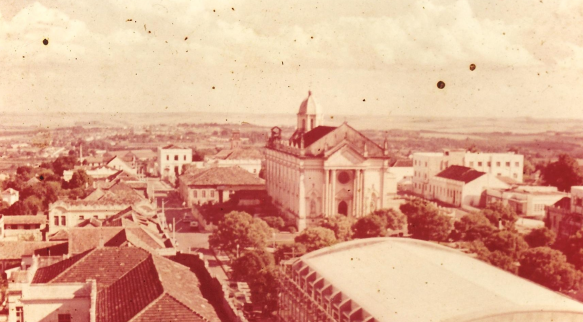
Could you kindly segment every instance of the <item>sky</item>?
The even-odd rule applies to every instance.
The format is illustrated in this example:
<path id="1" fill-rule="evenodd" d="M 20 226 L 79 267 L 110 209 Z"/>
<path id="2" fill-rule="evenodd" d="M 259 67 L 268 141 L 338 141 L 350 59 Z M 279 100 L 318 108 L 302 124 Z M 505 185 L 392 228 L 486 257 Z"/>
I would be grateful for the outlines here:
<path id="1" fill-rule="evenodd" d="M 583 4 L 581 0 L 431 0 L 288 1 L 258 0 L 106 0 L 94 1 L 48 0 L 1 0 L 0 5 L 0 114 L 19 113 L 211 112 L 264 114 L 269 113 L 295 113 L 310 89 L 326 114 L 494 117 L 582 118 L 583 96 Z M 446 83 L 443 89 L 437 87 L 438 81 Z"/>

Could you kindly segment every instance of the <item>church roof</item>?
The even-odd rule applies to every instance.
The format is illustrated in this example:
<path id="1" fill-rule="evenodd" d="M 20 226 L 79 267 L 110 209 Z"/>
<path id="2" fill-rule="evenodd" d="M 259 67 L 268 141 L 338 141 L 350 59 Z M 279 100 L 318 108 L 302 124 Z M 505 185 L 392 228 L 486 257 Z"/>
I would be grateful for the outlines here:
<path id="1" fill-rule="evenodd" d="M 336 127 L 326 126 L 319 126 L 304 134 L 304 146 L 307 147 L 309 146 L 335 129 L 336 129 Z"/>
<path id="2" fill-rule="evenodd" d="M 313 96 L 311 91 L 308 92 L 308 96 L 301 104 L 298 113 L 300 115 L 309 115 L 322 114 L 322 110 L 320 106 L 316 101 Z"/>

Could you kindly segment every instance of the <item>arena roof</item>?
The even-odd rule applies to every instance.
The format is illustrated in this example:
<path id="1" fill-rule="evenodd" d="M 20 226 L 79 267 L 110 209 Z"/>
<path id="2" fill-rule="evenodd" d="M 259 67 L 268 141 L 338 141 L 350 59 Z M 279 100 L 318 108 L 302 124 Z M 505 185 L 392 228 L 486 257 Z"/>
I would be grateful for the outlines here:
<path id="1" fill-rule="evenodd" d="M 579 321 L 583 321 L 583 304 L 524 279 L 473 258 L 459 251 L 432 243 L 404 238 L 370 238 L 342 243 L 307 254 L 292 265 L 297 270 L 307 266 L 329 284 L 355 302 L 378 321 Z"/>

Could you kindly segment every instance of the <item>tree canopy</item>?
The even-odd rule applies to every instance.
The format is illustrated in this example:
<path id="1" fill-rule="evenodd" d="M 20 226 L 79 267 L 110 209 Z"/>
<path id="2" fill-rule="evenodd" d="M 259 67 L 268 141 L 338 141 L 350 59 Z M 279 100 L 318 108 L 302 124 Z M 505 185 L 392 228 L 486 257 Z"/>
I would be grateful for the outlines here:
<path id="1" fill-rule="evenodd" d="M 346 241 L 351 239 L 352 235 L 351 228 L 354 222 L 353 218 L 342 215 L 338 215 L 334 216 L 331 216 L 324 219 L 320 225 L 321 227 L 329 229 L 333 231 L 337 240 L 340 241 Z"/>
<path id="2" fill-rule="evenodd" d="M 483 214 L 479 213 L 470 213 L 454 223 L 455 231 L 458 238 L 457 239 L 465 241 L 482 240 L 494 232 L 496 229 L 488 219 Z"/>
<path id="3" fill-rule="evenodd" d="M 264 248 L 268 237 L 271 232 L 271 228 L 261 219 L 254 218 L 250 215 L 244 212 L 233 211 L 226 215 L 219 223 L 216 230 L 209 236 L 209 243 L 211 247 L 216 247 L 232 255 L 236 253 L 238 244 L 241 252 L 247 247 L 260 248 Z"/>
<path id="4" fill-rule="evenodd" d="M 544 183 L 550 185 L 557 187 L 561 191 L 569 192 L 572 186 L 575 186 L 583 184 L 583 175 L 578 163 L 577 160 L 566 154 L 560 154 L 558 160 L 555 162 L 550 163 L 541 170 L 541 177 Z"/>
<path id="5" fill-rule="evenodd" d="M 537 247 L 524 251 L 520 259 L 519 275 L 532 281 L 547 287 L 556 291 L 561 291 L 578 290 L 582 277 L 582 273 L 575 269 L 574 265 L 567 263 L 566 256 L 559 251 L 546 247 Z"/>
<path id="6" fill-rule="evenodd" d="M 505 205 L 499 202 L 494 202 L 489 204 L 483 209 L 479 212 L 484 216 L 491 222 L 491 224 L 498 228 L 500 224 L 507 229 L 514 229 L 514 223 L 518 220 L 518 216 L 513 208 L 507 205 Z"/>
<path id="7" fill-rule="evenodd" d="M 404 214 L 394 209 L 382 209 L 374 211 L 370 214 L 374 215 L 379 216 L 385 219 L 386 223 L 385 228 L 392 230 L 399 230 L 403 229 L 406 223 L 406 218 Z"/>
<path id="8" fill-rule="evenodd" d="M 333 231 L 329 229 L 321 227 L 311 227 L 313 228 L 308 228 L 303 231 L 297 236 L 295 238 L 295 242 L 303 244 L 306 248 L 306 251 L 309 252 L 335 244 L 337 241 Z"/>
<path id="9" fill-rule="evenodd" d="M 360 218 L 352 227 L 354 233 L 353 238 L 362 238 L 383 237 L 387 235 L 387 228 L 386 230 L 387 223 L 386 218 L 372 213 L 368 215 Z"/>
<path id="10" fill-rule="evenodd" d="M 537 228 L 532 230 L 524 236 L 525 241 L 529 244 L 529 246 L 533 248 L 536 247 L 550 246 L 554 243 L 556 238 L 556 234 L 551 230 L 545 227 Z"/>
<path id="11" fill-rule="evenodd" d="M 528 244 L 524 240 L 522 236 L 514 232 L 503 230 L 492 233 L 484 241 L 485 246 L 492 252 L 499 251 L 515 259 L 519 258 L 521 252 L 528 248 Z"/>
<path id="12" fill-rule="evenodd" d="M 452 228 L 451 218 L 441 213 L 437 207 L 426 201 L 418 198 L 410 201 L 400 206 L 400 210 L 407 218 L 408 231 L 412 236 L 413 238 L 425 240 L 442 241 L 446 241 Z"/>

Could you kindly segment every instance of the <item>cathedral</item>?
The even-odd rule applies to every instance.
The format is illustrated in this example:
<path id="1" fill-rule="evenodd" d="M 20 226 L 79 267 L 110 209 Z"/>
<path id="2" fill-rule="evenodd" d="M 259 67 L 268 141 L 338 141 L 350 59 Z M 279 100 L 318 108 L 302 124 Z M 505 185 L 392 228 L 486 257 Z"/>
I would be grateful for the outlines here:
<path id="1" fill-rule="evenodd" d="M 322 218 L 338 214 L 357 218 L 387 206 L 392 195 L 396 194 L 397 186 L 395 175 L 389 172 L 390 160 L 387 140 L 380 146 L 350 126 L 346 122 L 337 127 L 324 126 L 322 109 L 310 91 L 307 98 L 301 103 L 297 116 L 296 130 L 289 139 L 283 139 L 281 128 L 275 127 L 271 129 L 271 135 L 267 143 L 265 176 L 268 194 L 289 220 L 295 222 L 299 231 L 317 224 Z"/>

